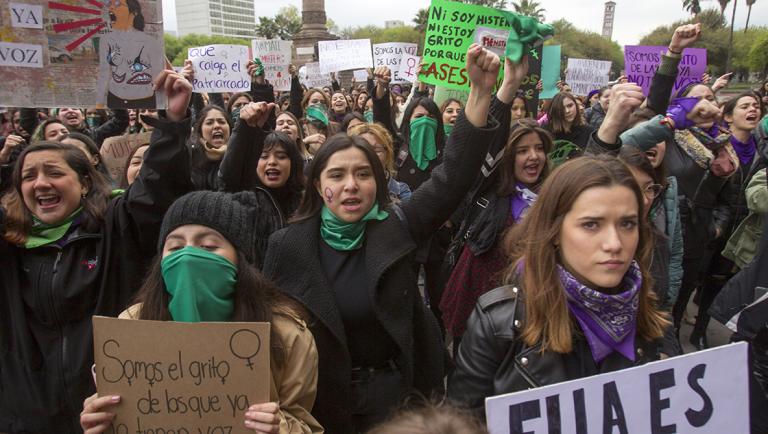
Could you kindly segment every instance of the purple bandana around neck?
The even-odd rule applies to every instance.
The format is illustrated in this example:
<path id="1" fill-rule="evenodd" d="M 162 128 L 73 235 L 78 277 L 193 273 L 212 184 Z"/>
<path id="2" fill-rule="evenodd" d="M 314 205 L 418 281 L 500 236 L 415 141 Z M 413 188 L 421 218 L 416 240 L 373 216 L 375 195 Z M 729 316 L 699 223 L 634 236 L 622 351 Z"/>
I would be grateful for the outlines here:
<path id="1" fill-rule="evenodd" d="M 587 287 L 581 283 L 570 273 L 558 265 L 558 272 L 567 297 L 569 310 L 577 319 L 591 350 L 595 362 L 599 363 L 614 351 L 618 352 L 631 361 L 635 361 L 635 347 L 636 321 L 642 277 L 637 261 L 633 261 L 622 282 L 622 286 L 626 291 L 614 295 L 604 294 Z"/>
<path id="2" fill-rule="evenodd" d="M 744 143 L 735 138 L 732 134 L 730 137 L 730 142 L 739 158 L 740 162 L 743 167 L 748 167 L 752 161 L 756 153 L 756 149 L 757 145 L 755 137 L 751 134 L 747 143 Z"/>
<path id="3" fill-rule="evenodd" d="M 510 196 L 510 213 L 515 223 L 519 222 L 533 204 L 537 198 L 537 194 L 533 192 L 522 184 L 518 183 L 516 185 L 516 192 Z"/>

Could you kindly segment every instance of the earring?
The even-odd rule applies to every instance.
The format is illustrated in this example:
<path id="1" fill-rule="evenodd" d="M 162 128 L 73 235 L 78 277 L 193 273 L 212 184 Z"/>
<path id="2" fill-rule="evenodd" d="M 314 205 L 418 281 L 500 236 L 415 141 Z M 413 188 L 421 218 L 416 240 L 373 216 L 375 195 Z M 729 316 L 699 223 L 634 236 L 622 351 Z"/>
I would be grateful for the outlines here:
<path id="1" fill-rule="evenodd" d="M 88 192 L 84 192 L 82 193 L 81 194 L 81 199 L 84 200 L 86 199 L 87 193 Z"/>

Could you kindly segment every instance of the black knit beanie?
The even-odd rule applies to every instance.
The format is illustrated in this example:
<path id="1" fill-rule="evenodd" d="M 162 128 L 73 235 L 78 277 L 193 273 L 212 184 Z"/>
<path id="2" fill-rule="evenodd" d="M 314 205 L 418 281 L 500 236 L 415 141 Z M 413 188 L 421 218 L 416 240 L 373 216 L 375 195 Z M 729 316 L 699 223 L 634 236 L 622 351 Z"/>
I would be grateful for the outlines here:
<path id="1" fill-rule="evenodd" d="M 187 194 L 176 200 L 167 211 L 164 217 L 160 231 L 158 243 L 158 252 L 162 252 L 165 240 L 169 233 L 183 225 L 195 224 L 204 226 L 214 229 L 220 233 L 239 251 L 243 253 L 250 263 L 254 263 L 255 247 L 254 214 L 255 198 L 252 192 L 229 193 L 209 191 L 195 191 Z"/>

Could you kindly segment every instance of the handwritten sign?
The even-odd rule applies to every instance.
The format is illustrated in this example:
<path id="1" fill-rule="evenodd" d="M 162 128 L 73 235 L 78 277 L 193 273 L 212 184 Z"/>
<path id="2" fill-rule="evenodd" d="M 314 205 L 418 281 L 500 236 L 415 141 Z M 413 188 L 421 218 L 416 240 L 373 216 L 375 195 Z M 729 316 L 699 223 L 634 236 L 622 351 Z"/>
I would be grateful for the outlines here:
<path id="1" fill-rule="evenodd" d="M 475 34 L 475 42 L 498 55 L 502 59 L 505 53 L 507 41 L 509 34 L 508 30 L 483 27 L 477 27 Z"/>
<path id="2" fill-rule="evenodd" d="M 386 43 L 382 44 L 374 44 L 373 49 L 374 67 L 384 66 L 389 67 L 393 74 L 391 83 L 396 84 L 402 84 L 415 81 L 408 78 L 404 78 L 400 74 L 401 67 L 405 56 L 416 56 L 417 52 L 417 44 L 411 43 Z M 417 70 L 414 67 L 414 72 Z"/>
<path id="3" fill-rule="evenodd" d="M 290 91 L 291 79 L 289 72 L 289 66 L 291 62 L 292 41 L 274 40 L 252 40 L 252 50 L 253 58 L 257 58 L 261 60 L 265 73 L 265 77 L 276 91 Z"/>
<path id="4" fill-rule="evenodd" d="M 747 344 L 742 342 L 652 363 L 628 369 L 486 399 L 486 411 L 488 427 L 491 434 L 539 434 L 555 432 L 570 433 L 721 433 L 749 433 L 749 401 L 747 359 Z"/>
<path id="5" fill-rule="evenodd" d="M 188 48 L 188 58 L 194 63 L 195 75 L 193 83 L 193 92 L 239 92 L 251 90 L 251 79 L 247 71 L 248 55 L 248 47 L 239 45 L 209 45 L 207 46 Z"/>
<path id="6" fill-rule="evenodd" d="M 300 81 L 308 88 L 321 88 L 325 86 L 331 86 L 332 83 L 329 74 L 321 71 L 319 63 L 315 62 L 311 63 L 307 63 L 299 69 Z"/>
<path id="7" fill-rule="evenodd" d="M 608 76 L 612 62 L 597 60 L 568 58 L 566 81 L 571 87 L 573 94 L 583 96 L 587 95 L 592 90 L 598 89 L 608 84 Z"/>
<path id="8" fill-rule="evenodd" d="M 10 2 L 10 17 L 12 27 L 36 29 L 43 29 L 43 7 L 40 5 L 35 5 Z"/>
<path id="9" fill-rule="evenodd" d="M 522 91 L 526 101 L 526 117 L 536 118 L 538 112 L 539 98 L 540 98 L 538 90 L 536 88 L 538 83 L 541 78 L 542 66 L 542 46 L 538 46 L 531 49 L 528 54 L 529 69 L 527 74 L 521 83 L 520 91 Z"/>
<path id="10" fill-rule="evenodd" d="M 396 74 L 402 80 L 405 82 L 411 83 L 415 82 L 418 78 L 418 73 L 420 61 L 420 56 L 415 56 L 408 54 L 402 56 L 402 61 Z"/>
<path id="11" fill-rule="evenodd" d="M 128 134 L 119 136 L 115 136 L 105 139 L 100 150 L 101 160 L 106 166 L 113 180 L 119 181 L 125 172 L 128 163 L 127 158 L 135 149 L 143 145 L 149 145 L 152 132 L 142 132 L 144 133 Z"/>
<path id="12" fill-rule="evenodd" d="M 434 102 L 440 107 L 446 100 L 451 99 L 455 99 L 461 102 L 464 107 L 467 102 L 469 94 L 469 90 L 460 90 L 452 89 L 441 86 L 436 86 L 433 98 Z"/>
<path id="13" fill-rule="evenodd" d="M 266 323 L 182 323 L 159 321 L 125 320 L 95 316 L 93 322 L 97 389 L 100 395 L 121 395 L 121 402 L 114 407 L 116 416 L 112 423 L 115 433 L 124 434 L 137 432 L 214 433 L 251 433 L 243 424 L 245 411 L 251 404 L 269 402 L 270 376 L 270 325 Z"/>
<path id="14" fill-rule="evenodd" d="M 625 46 L 625 69 L 629 82 L 635 83 L 643 88 L 643 92 L 647 96 L 653 76 L 661 63 L 662 56 L 668 48 L 660 46 Z M 691 83 L 700 82 L 702 74 L 707 70 L 707 50 L 702 48 L 685 48 L 678 68 L 678 75 L 673 88 L 673 95 L 677 93 L 679 89 Z"/>
<path id="15" fill-rule="evenodd" d="M 341 71 L 372 67 L 373 63 L 370 39 L 359 39 L 355 40 L 318 41 L 318 49 L 320 70 L 325 73 L 337 72 Z"/>
<path id="16" fill-rule="evenodd" d="M 540 94 L 540 98 L 545 99 L 553 98 L 558 92 L 556 84 L 560 77 L 560 69 L 561 45 L 550 45 L 543 47 L 542 56 L 542 68 L 541 72 L 543 89 Z"/>

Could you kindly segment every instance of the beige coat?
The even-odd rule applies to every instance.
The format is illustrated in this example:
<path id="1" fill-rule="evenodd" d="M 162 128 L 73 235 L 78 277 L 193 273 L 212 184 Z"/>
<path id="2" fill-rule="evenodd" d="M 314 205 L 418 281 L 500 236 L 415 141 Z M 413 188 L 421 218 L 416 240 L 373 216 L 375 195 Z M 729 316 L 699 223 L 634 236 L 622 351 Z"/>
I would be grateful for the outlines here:
<path id="1" fill-rule="evenodd" d="M 310 413 L 315 402 L 318 371 L 318 355 L 313 336 L 305 323 L 293 312 L 287 309 L 273 310 L 272 329 L 280 342 L 272 343 L 283 346 L 284 361 L 280 364 L 271 356 L 271 369 L 270 400 L 279 403 L 280 434 L 295 434 L 324 433 L 323 429 Z M 138 319 L 141 305 L 135 304 L 118 315 L 122 319 Z"/>

